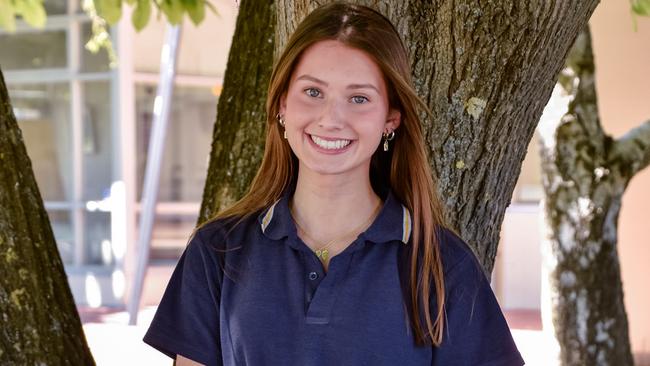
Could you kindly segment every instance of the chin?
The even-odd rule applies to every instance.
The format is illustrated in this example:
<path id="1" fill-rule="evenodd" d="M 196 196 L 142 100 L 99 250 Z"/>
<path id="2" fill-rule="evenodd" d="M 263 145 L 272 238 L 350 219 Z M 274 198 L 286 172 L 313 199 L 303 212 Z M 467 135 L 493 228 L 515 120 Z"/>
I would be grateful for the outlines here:
<path id="1" fill-rule="evenodd" d="M 368 176 L 369 168 L 369 162 L 365 169 L 363 164 L 359 165 L 351 165 L 339 162 L 339 163 L 330 162 L 326 164 L 322 163 L 323 162 L 318 163 L 310 162 L 312 163 L 303 164 L 304 169 L 308 171 L 311 175 L 312 174 L 320 175 L 324 177 L 328 176 L 330 177 L 348 175 L 357 175 L 362 170 L 364 171 L 363 176 Z"/>
<path id="2" fill-rule="evenodd" d="M 326 176 L 330 176 L 341 175 L 347 172 L 348 171 L 339 166 L 337 167 L 326 167 L 320 166 L 316 168 L 307 168 L 311 173 Z"/>

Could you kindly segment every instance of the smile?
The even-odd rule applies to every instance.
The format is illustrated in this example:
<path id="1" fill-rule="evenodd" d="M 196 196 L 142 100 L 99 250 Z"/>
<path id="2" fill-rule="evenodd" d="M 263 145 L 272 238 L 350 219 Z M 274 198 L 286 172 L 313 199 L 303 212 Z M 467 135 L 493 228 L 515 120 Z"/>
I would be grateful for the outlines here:
<path id="1" fill-rule="evenodd" d="M 326 140 L 313 135 L 310 135 L 311 140 L 318 146 L 324 149 L 329 150 L 336 150 L 341 149 L 347 146 L 351 143 L 351 140 L 340 139 L 332 140 Z"/>

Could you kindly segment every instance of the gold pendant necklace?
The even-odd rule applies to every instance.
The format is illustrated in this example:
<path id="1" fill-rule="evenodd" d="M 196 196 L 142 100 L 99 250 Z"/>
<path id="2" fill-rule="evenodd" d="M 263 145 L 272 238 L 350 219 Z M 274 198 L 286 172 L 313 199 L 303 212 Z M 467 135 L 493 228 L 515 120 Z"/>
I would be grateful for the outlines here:
<path id="1" fill-rule="evenodd" d="M 382 206 L 382 202 L 380 199 L 377 205 L 368 219 L 362 224 L 357 227 L 353 230 L 340 237 L 331 240 L 323 245 L 309 235 L 305 229 L 300 224 L 292 210 L 290 210 L 297 228 L 307 239 L 318 245 L 319 249 L 313 250 L 316 255 L 323 263 L 327 263 L 329 256 L 329 247 L 335 243 L 342 241 L 344 239 L 348 239 L 355 235 L 357 235 L 369 227 L 378 214 Z"/>
<path id="2" fill-rule="evenodd" d="M 318 258 L 319 258 L 323 261 L 327 261 L 329 254 L 329 253 L 328 249 L 319 249 L 315 251 L 315 252 Z"/>

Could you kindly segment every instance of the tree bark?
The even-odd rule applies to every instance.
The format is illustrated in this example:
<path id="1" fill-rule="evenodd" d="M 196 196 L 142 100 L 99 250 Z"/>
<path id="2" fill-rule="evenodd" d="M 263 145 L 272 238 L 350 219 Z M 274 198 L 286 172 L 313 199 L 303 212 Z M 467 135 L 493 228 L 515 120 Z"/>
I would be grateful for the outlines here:
<path id="1" fill-rule="evenodd" d="M 410 54 L 416 89 L 432 111 L 432 117 L 422 119 L 434 171 L 438 178 L 439 193 L 446 207 L 448 223 L 472 246 L 488 274 L 492 271 L 503 217 L 512 195 L 528 145 L 569 49 L 578 33 L 587 22 L 598 1 L 479 2 L 458 0 L 419 1 L 366 0 L 357 2 L 376 8 L 393 22 L 404 39 Z M 276 49 L 281 49 L 298 23 L 310 10 L 329 1 L 277 0 L 277 13 Z"/>
<path id="2" fill-rule="evenodd" d="M 562 365 L 633 365 L 617 249 L 617 223 L 624 191 L 632 176 L 650 162 L 650 121 L 616 141 L 604 133 L 599 119 L 595 85 L 593 56 L 589 28 L 585 27 L 570 52 L 558 83 L 569 102 L 568 111 L 561 119 L 548 118 L 540 123 L 543 182 L 545 195 L 543 212 L 546 229 L 545 250 L 552 255 L 549 271 L 553 323 L 560 346 L 560 357 Z"/>
<path id="3" fill-rule="evenodd" d="M 86 341 L 81 323 L 58 251 L 49 220 L 42 201 L 20 131 L 13 113 L 3 76 L 0 70 L 0 313 L 0 365 L 95 365 Z"/>
<path id="4" fill-rule="evenodd" d="M 268 84 L 272 70 L 275 20 L 274 0 L 260 1 L 243 0 L 240 6 L 225 76 L 223 91 L 219 99 L 208 173 L 198 223 L 203 222 L 221 210 L 227 207 L 243 196 L 254 176 L 260 163 L 263 154 L 266 122 L 265 106 Z"/>

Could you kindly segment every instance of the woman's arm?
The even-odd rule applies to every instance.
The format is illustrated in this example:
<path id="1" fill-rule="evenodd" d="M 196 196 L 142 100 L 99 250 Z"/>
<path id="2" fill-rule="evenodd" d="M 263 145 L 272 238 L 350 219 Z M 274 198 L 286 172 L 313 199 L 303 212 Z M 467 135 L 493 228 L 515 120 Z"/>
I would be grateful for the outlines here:
<path id="1" fill-rule="evenodd" d="M 520 366 L 524 363 L 513 340 L 510 330 L 497 301 L 491 289 L 489 281 L 468 245 L 450 231 L 444 231 L 441 237 L 443 263 L 448 263 L 444 276 L 446 289 L 445 322 L 444 337 L 441 345 L 433 350 L 434 355 L 432 365 L 460 365 Z"/>
<path id="2" fill-rule="evenodd" d="M 202 364 L 194 361 L 184 357 L 180 355 L 177 355 L 176 358 L 174 365 L 177 366 L 205 366 Z"/>
<path id="3" fill-rule="evenodd" d="M 217 253 L 213 247 L 203 242 L 201 232 L 197 232 L 186 248 L 175 269 L 147 332 L 144 338 L 145 342 L 171 358 L 181 354 L 190 359 L 208 365 L 221 365 L 220 332 L 219 320 L 220 314 L 220 291 L 222 276 Z"/>

